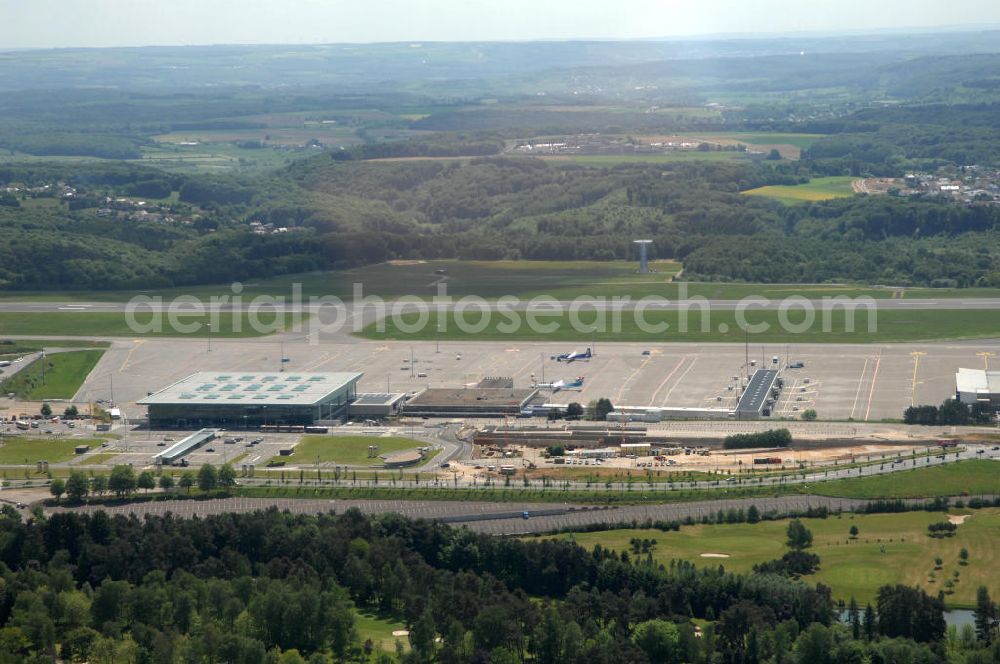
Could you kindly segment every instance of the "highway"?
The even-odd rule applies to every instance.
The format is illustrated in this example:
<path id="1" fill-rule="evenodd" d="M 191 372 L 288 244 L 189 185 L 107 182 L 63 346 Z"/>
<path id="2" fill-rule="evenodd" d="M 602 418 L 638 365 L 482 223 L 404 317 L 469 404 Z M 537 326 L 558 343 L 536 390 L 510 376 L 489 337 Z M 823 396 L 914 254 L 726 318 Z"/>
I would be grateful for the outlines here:
<path id="1" fill-rule="evenodd" d="M 409 518 L 433 520 L 493 535 L 516 535 L 551 532 L 600 524 L 642 527 L 646 522 L 683 520 L 689 517 L 698 520 L 705 516 L 714 516 L 719 510 L 746 509 L 753 505 L 763 514 L 784 515 L 824 507 L 832 511 L 848 511 L 863 507 L 870 501 L 865 500 L 809 495 L 792 496 L 727 499 L 681 503 L 621 506 L 591 506 L 560 503 L 504 503 L 465 501 L 347 500 L 336 499 L 232 498 L 209 500 L 171 500 L 113 505 L 89 505 L 78 507 L 55 507 L 46 509 L 47 513 L 78 511 L 86 513 L 105 511 L 113 515 L 160 515 L 171 514 L 184 518 L 201 517 L 226 513 L 250 513 L 273 508 L 291 513 L 313 515 L 357 509 L 369 516 L 395 512 Z M 928 500 L 906 500 L 911 504 L 925 504 Z"/>

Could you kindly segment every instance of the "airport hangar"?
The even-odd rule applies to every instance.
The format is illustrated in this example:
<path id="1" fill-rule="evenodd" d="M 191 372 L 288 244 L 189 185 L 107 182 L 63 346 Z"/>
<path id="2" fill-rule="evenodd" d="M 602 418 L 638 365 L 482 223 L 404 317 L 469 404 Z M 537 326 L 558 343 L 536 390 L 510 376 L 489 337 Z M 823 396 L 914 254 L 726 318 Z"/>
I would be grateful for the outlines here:
<path id="1" fill-rule="evenodd" d="M 983 404 L 994 410 L 1000 410 L 1000 371 L 995 371 L 976 369 L 960 368 L 956 375 L 956 399 L 962 403 L 968 405 Z"/>
<path id="2" fill-rule="evenodd" d="M 265 424 L 310 425 L 318 422 L 344 419 L 347 414 L 349 404 L 357 399 L 357 384 L 363 373 L 324 372 L 320 373 L 285 373 L 198 372 L 138 401 L 138 405 L 147 407 L 150 428 L 193 428 L 205 426 L 218 426 L 234 428 L 255 428 Z"/>

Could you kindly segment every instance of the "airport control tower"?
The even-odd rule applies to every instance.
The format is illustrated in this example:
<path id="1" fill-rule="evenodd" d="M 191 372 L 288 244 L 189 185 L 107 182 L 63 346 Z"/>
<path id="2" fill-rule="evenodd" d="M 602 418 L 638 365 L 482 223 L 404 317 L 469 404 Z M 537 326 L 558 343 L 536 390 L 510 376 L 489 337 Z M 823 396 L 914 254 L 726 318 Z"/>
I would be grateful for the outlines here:
<path id="1" fill-rule="evenodd" d="M 648 264 L 648 247 L 652 242 L 652 240 L 636 240 L 633 242 L 639 246 L 640 258 L 639 274 L 647 274 L 650 272 Z"/>

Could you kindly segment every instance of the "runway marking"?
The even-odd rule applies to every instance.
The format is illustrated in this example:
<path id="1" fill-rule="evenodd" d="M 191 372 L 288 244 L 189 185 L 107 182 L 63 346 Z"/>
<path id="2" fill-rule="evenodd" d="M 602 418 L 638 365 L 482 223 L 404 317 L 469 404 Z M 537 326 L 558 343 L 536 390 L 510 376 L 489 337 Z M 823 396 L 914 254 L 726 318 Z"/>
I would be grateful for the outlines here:
<path id="1" fill-rule="evenodd" d="M 860 376 L 856 393 L 849 418 L 853 418 L 856 410 L 865 378 L 867 374 L 868 367 L 871 357 L 866 357 L 862 372 Z"/>
<path id="2" fill-rule="evenodd" d="M 530 371 L 530 367 L 537 362 L 541 362 L 542 365 L 544 365 L 544 354 L 538 359 L 533 358 L 529 360 L 523 365 L 514 373 L 513 377 L 523 376 L 525 373 Z"/>
<path id="3" fill-rule="evenodd" d="M 594 374 L 595 373 L 603 372 L 610 365 L 614 359 L 613 357 L 607 360 L 600 370 L 595 370 Z M 583 393 L 587 391 L 589 387 L 592 387 L 593 383 L 589 385 L 585 384 L 579 391 L 578 394 L 582 395 Z"/>
<path id="4" fill-rule="evenodd" d="M 119 373 L 122 373 L 128 366 L 131 360 L 133 354 L 141 345 L 145 343 L 145 340 L 141 339 L 136 339 L 131 349 L 127 352 L 126 356 L 123 361 L 118 370 Z"/>
<path id="5" fill-rule="evenodd" d="M 627 386 L 640 371 L 649 363 L 652 358 L 651 356 L 647 356 L 640 364 L 623 382 L 619 389 L 615 399 L 616 402 L 620 402 L 623 394 Z"/>
<path id="6" fill-rule="evenodd" d="M 672 393 L 692 369 L 697 361 L 698 357 L 694 356 L 687 368 L 681 375 L 675 383 L 665 395 L 662 403 L 661 401 L 661 406 L 665 406 L 667 401 Z"/>
<path id="7" fill-rule="evenodd" d="M 677 363 L 668 375 L 662 381 L 651 396 L 649 404 L 651 407 L 655 403 L 657 395 L 660 391 L 681 366 L 686 362 L 689 357 L 688 355 L 684 355 L 679 359 Z"/>
<path id="8" fill-rule="evenodd" d="M 915 351 L 911 353 L 914 359 L 914 364 L 911 382 L 911 406 L 916 406 L 915 397 L 915 391 L 917 384 L 917 375 L 920 359 L 921 356 L 927 353 L 919 351 Z"/>
<path id="9" fill-rule="evenodd" d="M 880 367 L 881 353 L 881 349 L 878 356 L 876 357 L 876 361 L 872 377 L 872 382 L 865 415 L 865 421 L 868 421 L 869 417 L 878 373 Z"/>

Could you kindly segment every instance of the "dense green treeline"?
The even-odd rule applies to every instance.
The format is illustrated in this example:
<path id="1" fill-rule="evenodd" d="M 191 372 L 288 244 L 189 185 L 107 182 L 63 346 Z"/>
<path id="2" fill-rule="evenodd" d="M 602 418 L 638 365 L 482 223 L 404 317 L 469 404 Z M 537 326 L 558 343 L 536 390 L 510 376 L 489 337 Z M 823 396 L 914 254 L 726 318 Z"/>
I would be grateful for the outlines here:
<path id="1" fill-rule="evenodd" d="M 738 192 L 770 184 L 797 184 L 809 179 L 808 164 L 697 163 L 631 164 L 602 168 L 524 158 L 482 158 L 459 161 L 344 162 L 320 154 L 272 174 L 253 176 L 189 176 L 118 164 L 81 165 L 71 169 L 53 164 L 0 166 L 0 181 L 28 184 L 61 181 L 76 185 L 84 192 L 62 207 L 0 206 L 0 226 L 11 240 L 0 248 L 0 278 L 7 289 L 139 288 L 219 282 L 412 258 L 603 260 L 633 258 L 635 237 L 653 238 L 653 257 L 681 259 L 688 279 L 763 282 L 856 281 L 896 285 L 965 286 L 1000 284 L 1000 243 L 995 242 L 1000 207 L 927 200 L 864 196 L 792 206 Z M 160 196 L 178 190 L 179 202 L 170 204 L 194 219 L 185 224 L 97 217 L 102 195 Z M 248 227 L 252 220 L 298 232 L 253 234 Z"/>
<path id="2" fill-rule="evenodd" d="M 0 287 L 13 290 L 34 289 L 78 289 L 145 288 L 214 283 L 314 270 L 328 265 L 316 246 L 315 234 L 309 232 L 256 236 L 244 228 L 231 228 L 209 233 L 163 223 L 102 220 L 90 216 L 82 219 L 72 215 L 35 213 L 0 206 L 0 225 L 6 242 L 0 243 Z"/>
<path id="3" fill-rule="evenodd" d="M 822 174 L 839 175 L 902 177 L 906 171 L 931 170 L 946 164 L 995 166 L 1000 165 L 1000 136 L 997 132 L 1000 107 L 999 103 L 955 104 L 937 104 L 912 104 L 867 108 L 835 120 L 807 124 L 807 129 L 828 135 L 803 151 L 802 158 L 811 162 L 812 167 Z"/>
<path id="4" fill-rule="evenodd" d="M 828 587 L 810 585 L 783 574 L 734 575 L 713 567 L 696 568 L 688 563 L 654 564 L 650 558 L 596 548 L 591 553 L 569 541 L 501 539 L 389 514 L 370 520 L 358 512 L 310 517 L 270 512 L 187 520 L 170 517 L 131 518 L 62 513 L 24 524 L 8 506 L 0 520 L 0 662 L 149 662 L 356 662 L 627 663 L 874 662 L 969 662 L 972 655 L 989 658 L 996 628 L 988 624 L 950 659 L 945 648 L 942 603 L 916 589 L 886 586 L 880 590 L 877 607 L 853 608 L 847 625 L 838 625 Z M 364 632 L 357 616 L 362 610 L 401 622 L 409 629 L 408 649 L 384 653 Z M 986 595 L 983 616 L 996 609 Z"/>

